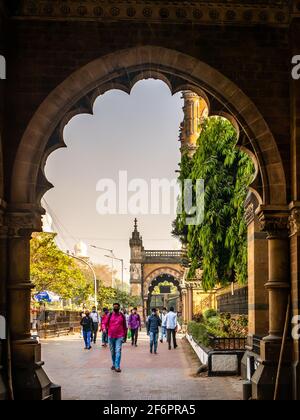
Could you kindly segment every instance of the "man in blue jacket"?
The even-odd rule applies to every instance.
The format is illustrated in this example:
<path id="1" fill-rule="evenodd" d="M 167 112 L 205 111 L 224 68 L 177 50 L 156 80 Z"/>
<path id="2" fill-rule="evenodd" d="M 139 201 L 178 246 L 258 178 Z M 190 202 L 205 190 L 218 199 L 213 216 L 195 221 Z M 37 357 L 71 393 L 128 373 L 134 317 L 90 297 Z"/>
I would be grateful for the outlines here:
<path id="1" fill-rule="evenodd" d="M 152 312 L 148 319 L 147 328 L 147 332 L 150 337 L 150 353 L 153 353 L 153 346 L 154 348 L 154 353 L 157 354 L 158 340 L 159 332 L 159 328 L 161 325 L 161 320 L 157 313 L 157 309 L 156 308 L 152 308 Z"/>

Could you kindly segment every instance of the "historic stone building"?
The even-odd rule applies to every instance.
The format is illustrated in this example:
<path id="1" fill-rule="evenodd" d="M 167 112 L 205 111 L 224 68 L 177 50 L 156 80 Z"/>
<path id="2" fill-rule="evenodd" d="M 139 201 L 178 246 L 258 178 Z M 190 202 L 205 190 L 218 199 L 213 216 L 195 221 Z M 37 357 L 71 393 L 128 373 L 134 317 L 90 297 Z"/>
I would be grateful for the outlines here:
<path id="1" fill-rule="evenodd" d="M 183 276 L 182 259 L 182 251 L 164 250 L 145 250 L 143 244 L 142 238 L 137 227 L 137 219 L 135 219 L 134 231 L 129 242 L 130 248 L 130 275 L 131 295 L 141 297 L 144 320 L 148 314 L 149 316 L 151 298 L 154 287 L 165 281 L 172 283 L 176 286 L 181 296 L 181 281 Z"/>
<path id="2" fill-rule="evenodd" d="M 300 81 L 292 77 L 293 57 L 300 54 L 300 0 L 196 0 L 192 1 L 148 0 L 52 0 L 1 1 L 0 5 L 0 54 L 7 59 L 7 80 L 0 80 L 0 314 L 7 319 L 7 339 L 0 342 L 0 398 L 43 399 L 51 398 L 53 387 L 43 368 L 39 344 L 30 337 L 30 304 L 29 243 L 32 232 L 41 230 L 41 197 L 51 186 L 44 177 L 45 162 L 51 151 L 64 146 L 63 130 L 68 121 L 77 113 L 92 113 L 95 97 L 112 88 L 119 88 L 129 93 L 133 85 L 139 80 L 152 77 L 165 81 L 172 93 L 189 90 L 198 94 L 207 103 L 209 115 L 223 115 L 230 119 L 239 133 L 239 146 L 249 153 L 256 165 L 256 176 L 250 188 L 255 198 L 249 205 L 248 213 L 252 278 L 251 307 L 254 326 L 259 312 L 268 314 L 268 331 L 260 342 L 260 364 L 252 380 L 253 398 L 272 398 L 288 304 L 288 326 L 299 315 L 300 273 L 299 222 L 300 166 Z M 280 384 L 281 397 L 300 398 L 299 338 L 288 329 L 288 337 Z M 268 254 L 268 270 L 260 258 L 260 245 Z M 267 302 L 259 293 L 266 288 L 268 293 Z M 256 327 L 265 332 L 266 325 L 259 323 Z M 264 274 L 257 274 L 261 263 Z"/>

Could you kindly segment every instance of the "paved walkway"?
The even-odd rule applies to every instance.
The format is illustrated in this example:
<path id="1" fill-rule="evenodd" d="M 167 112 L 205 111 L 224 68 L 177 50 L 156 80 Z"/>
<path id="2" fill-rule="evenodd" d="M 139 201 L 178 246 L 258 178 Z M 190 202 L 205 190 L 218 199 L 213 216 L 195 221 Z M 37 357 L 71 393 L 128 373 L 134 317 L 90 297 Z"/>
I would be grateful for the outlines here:
<path id="1" fill-rule="evenodd" d="M 123 370 L 121 374 L 110 371 L 111 363 L 109 348 L 103 349 L 99 343 L 89 351 L 83 349 L 83 341 L 76 336 L 61 337 L 42 341 L 42 354 L 46 371 L 53 382 L 62 385 L 63 399 L 72 400 L 99 400 L 103 399 L 110 400 L 190 400 L 213 399 L 241 399 L 241 383 L 238 378 L 212 378 L 195 376 L 199 363 L 197 358 L 187 342 L 182 337 L 178 340 L 179 348 L 169 351 L 166 344 L 159 344 L 158 355 L 150 354 L 148 346 L 148 338 L 145 333 L 141 333 L 138 347 L 134 349 L 129 342 L 123 346 L 122 365 Z"/>

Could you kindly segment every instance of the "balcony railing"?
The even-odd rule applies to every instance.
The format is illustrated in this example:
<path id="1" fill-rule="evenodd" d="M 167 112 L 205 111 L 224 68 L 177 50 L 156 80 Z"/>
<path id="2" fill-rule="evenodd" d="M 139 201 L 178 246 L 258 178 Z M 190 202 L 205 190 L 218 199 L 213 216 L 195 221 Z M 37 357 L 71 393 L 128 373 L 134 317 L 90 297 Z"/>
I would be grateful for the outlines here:
<path id="1" fill-rule="evenodd" d="M 174 258 L 178 258 L 182 257 L 182 251 L 172 250 L 146 250 L 148 251 L 144 251 L 144 256 L 147 257 Z"/>

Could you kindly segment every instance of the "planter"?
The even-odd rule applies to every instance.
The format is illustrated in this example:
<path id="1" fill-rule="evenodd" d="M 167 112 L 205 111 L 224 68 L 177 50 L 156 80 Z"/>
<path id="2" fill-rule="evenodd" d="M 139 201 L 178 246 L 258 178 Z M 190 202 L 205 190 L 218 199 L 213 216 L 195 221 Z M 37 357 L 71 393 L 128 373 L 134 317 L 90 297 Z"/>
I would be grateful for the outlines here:
<path id="1" fill-rule="evenodd" d="M 245 350 L 214 350 L 203 346 L 195 341 L 192 336 L 186 333 L 186 338 L 195 352 L 202 364 L 208 365 L 208 376 L 240 376 L 241 372 L 241 363 Z"/>

